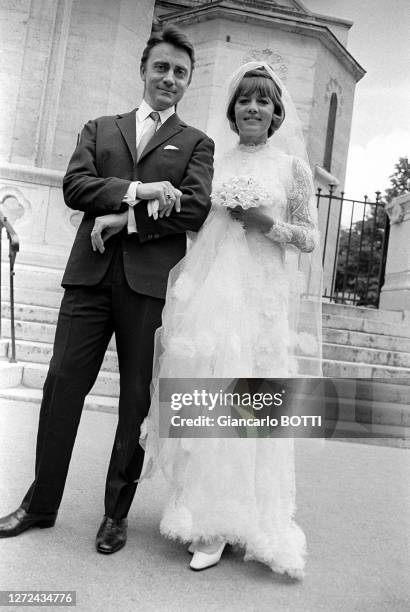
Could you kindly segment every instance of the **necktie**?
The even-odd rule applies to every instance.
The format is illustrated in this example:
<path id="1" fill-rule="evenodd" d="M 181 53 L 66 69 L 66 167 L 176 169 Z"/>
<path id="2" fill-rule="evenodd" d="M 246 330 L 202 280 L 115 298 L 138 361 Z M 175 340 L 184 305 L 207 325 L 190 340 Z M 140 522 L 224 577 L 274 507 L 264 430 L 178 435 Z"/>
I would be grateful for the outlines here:
<path id="1" fill-rule="evenodd" d="M 155 111 L 152 111 L 149 116 L 151 119 L 150 124 L 142 135 L 139 143 L 137 147 L 137 161 L 138 161 L 147 145 L 155 133 L 159 123 L 160 117 L 159 113 Z M 129 234 L 138 232 L 137 231 L 133 209 L 136 202 L 129 202 L 128 217 L 127 230 Z"/>
<path id="2" fill-rule="evenodd" d="M 160 118 L 159 113 L 155 111 L 152 111 L 149 116 L 151 119 L 150 125 L 142 135 L 141 139 L 138 145 L 137 152 L 137 162 L 142 154 L 148 143 L 154 135 L 157 129 Z"/>

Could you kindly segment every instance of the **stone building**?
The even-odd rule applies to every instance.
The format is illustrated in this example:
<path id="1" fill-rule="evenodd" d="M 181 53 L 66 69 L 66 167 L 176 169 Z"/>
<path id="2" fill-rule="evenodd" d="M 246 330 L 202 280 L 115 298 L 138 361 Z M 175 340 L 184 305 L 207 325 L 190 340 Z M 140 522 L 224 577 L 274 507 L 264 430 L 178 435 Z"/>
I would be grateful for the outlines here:
<path id="1" fill-rule="evenodd" d="M 227 76 L 246 60 L 263 59 L 271 65 L 285 83 L 296 105 L 303 127 L 316 186 L 328 190 L 330 182 L 342 189 L 344 184 L 356 82 L 363 77 L 364 71 L 347 50 L 348 33 L 353 22 L 314 14 L 298 0 L 261 0 L 204 2 L 200 0 L 179 1 L 157 0 L 155 10 L 156 16 L 176 23 L 187 31 L 194 42 L 198 59 L 194 78 L 188 93 L 180 104 L 181 112 L 186 120 L 213 134 L 217 134 L 217 126 L 213 126 L 213 118 L 223 101 L 222 95 Z M 328 204 L 319 208 L 321 235 L 327 234 L 327 245 L 324 261 L 324 287 L 328 294 L 331 288 L 334 258 L 336 253 L 340 203 L 333 200 L 330 213 L 330 222 L 326 232 Z"/>
<path id="2" fill-rule="evenodd" d="M 20 262 L 48 262 L 63 267 L 79 221 L 78 214 L 64 206 L 61 190 L 62 177 L 82 126 L 88 119 L 104 114 L 130 110 L 142 93 L 139 76 L 139 57 L 151 28 L 154 6 L 153 0 L 84 0 L 77 2 L 70 0 L 8 0 L 0 5 L 2 61 L 0 69 L 0 132 L 2 136 L 0 147 L 0 204 L 14 222 L 21 241 Z"/>
<path id="3" fill-rule="evenodd" d="M 62 266 L 79 220 L 79 214 L 64 207 L 61 192 L 61 179 L 81 128 L 88 119 L 103 114 L 126 111 L 137 104 L 142 94 L 139 73 L 139 56 L 150 31 L 153 17 L 172 21 L 187 31 L 194 42 L 198 60 L 193 82 L 180 106 L 180 113 L 189 122 L 212 133 L 213 110 L 221 103 L 221 93 L 228 74 L 247 58 L 267 59 L 285 81 L 296 102 L 303 124 L 317 184 L 338 183 L 343 186 L 349 141 L 355 84 L 365 73 L 346 49 L 347 36 L 351 23 L 343 20 L 314 15 L 297 0 L 266 1 L 262 0 L 202 2 L 198 0 L 166 1 L 136 0 L 33 0 L 8 1 L 1 3 L 3 61 L 0 75 L 1 83 L 0 205 L 14 221 L 22 243 L 21 261 L 54 257 Z"/>
<path id="4" fill-rule="evenodd" d="M 300 113 L 316 184 L 327 189 L 329 182 L 343 189 L 356 84 L 365 72 L 347 50 L 350 21 L 314 14 L 298 0 L 2 0 L 0 7 L 0 210 L 8 216 L 20 237 L 16 276 L 16 343 L 18 364 L 6 362 L 13 359 L 10 338 L 10 306 L 3 286 L 2 304 L 3 324 L 0 340 L 0 401 L 39 403 L 50 356 L 61 293 L 60 280 L 81 214 L 64 206 L 61 180 L 83 124 L 92 117 L 131 110 L 143 96 L 138 61 L 155 19 L 175 22 L 189 33 L 196 47 L 197 67 L 190 87 L 178 110 L 185 120 L 212 133 L 214 110 L 219 107 L 226 77 L 246 59 L 267 59 L 286 83 Z M 397 313 L 323 303 L 323 375 L 337 377 L 393 377 L 410 380 L 410 340 L 409 335 L 410 305 L 410 199 L 406 196 L 391 206 L 392 224 L 385 283 L 381 304 Z M 87 398 L 86 407 L 115 413 L 119 388 L 115 347 L 111 343 L 92 394 Z M 331 283 L 338 219 L 338 207 L 332 207 L 327 241 L 334 247 L 325 253 L 325 287 Z M 401 419 L 408 406 L 408 385 L 394 385 L 385 392 L 402 406 L 391 413 Z M 3 243 L 2 285 L 7 285 L 7 251 Z M 364 410 L 368 414 L 368 394 L 373 392 L 367 386 L 363 391 Z M 340 419 L 351 420 L 351 409 L 347 407 Z M 319 211 L 322 231 L 327 210 Z"/>
<path id="5" fill-rule="evenodd" d="M 364 75 L 364 71 L 347 50 L 348 33 L 352 23 L 341 19 L 314 14 L 298 0 L 57 0 L 3 0 L 0 9 L 2 63 L 0 68 L 0 208 L 14 224 L 22 242 L 18 263 L 53 265 L 61 273 L 81 215 L 64 206 L 61 189 L 62 177 L 82 126 L 90 118 L 105 114 L 127 111 L 137 105 L 142 93 L 139 71 L 139 58 L 154 19 L 174 22 L 187 32 L 196 46 L 197 66 L 192 83 L 178 110 L 184 119 L 212 134 L 214 111 L 220 107 L 227 75 L 247 59 L 266 59 L 285 82 L 297 106 L 303 125 L 316 186 L 327 188 L 330 182 L 343 190 L 356 82 Z M 327 249 L 324 260 L 324 287 L 330 290 L 340 205 L 333 201 L 327 236 Z M 327 206 L 319 209 L 322 235 L 326 226 Z"/>

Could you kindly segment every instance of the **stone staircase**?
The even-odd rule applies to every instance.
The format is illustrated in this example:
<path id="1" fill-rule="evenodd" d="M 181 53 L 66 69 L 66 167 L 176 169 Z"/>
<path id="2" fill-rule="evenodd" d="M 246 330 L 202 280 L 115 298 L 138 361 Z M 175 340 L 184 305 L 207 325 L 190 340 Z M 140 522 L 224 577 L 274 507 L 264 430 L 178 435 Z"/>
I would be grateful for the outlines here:
<path id="1" fill-rule="evenodd" d="M 388 311 L 325 303 L 323 303 L 323 375 L 334 379 L 339 400 L 337 431 L 339 435 L 365 438 L 384 437 L 401 438 L 403 446 L 409 446 L 410 429 L 410 312 Z"/>
<path id="2" fill-rule="evenodd" d="M 337 384 L 337 392 L 343 399 L 342 413 L 338 417 L 347 425 L 353 419 L 361 418 L 383 426 L 394 427 L 410 426 L 410 312 L 385 311 L 323 303 L 323 376 L 340 379 Z M 53 268 L 50 261 L 46 261 L 44 266 L 33 266 L 28 263 L 19 264 L 16 275 L 15 307 L 17 364 L 9 364 L 8 359 L 10 352 L 10 311 L 7 286 L 3 286 L 2 322 L 3 328 L 0 343 L 0 403 L 22 401 L 38 404 L 52 351 L 52 347 L 62 290 L 59 285 L 62 273 L 59 263 Z M 114 341 L 112 341 L 105 357 L 100 374 L 92 391 L 86 402 L 86 408 L 115 413 L 119 388 L 118 366 Z M 351 386 L 344 379 L 374 379 L 359 381 L 352 396 Z"/>

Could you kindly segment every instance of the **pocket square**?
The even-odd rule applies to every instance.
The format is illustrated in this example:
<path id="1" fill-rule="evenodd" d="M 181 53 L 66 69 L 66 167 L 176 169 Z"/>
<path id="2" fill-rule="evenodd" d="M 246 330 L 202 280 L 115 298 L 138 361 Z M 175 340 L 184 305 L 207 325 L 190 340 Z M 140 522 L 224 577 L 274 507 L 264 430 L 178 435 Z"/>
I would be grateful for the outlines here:
<path id="1" fill-rule="evenodd" d="M 164 150 L 179 150 L 179 148 L 173 145 L 166 145 L 164 148 Z"/>

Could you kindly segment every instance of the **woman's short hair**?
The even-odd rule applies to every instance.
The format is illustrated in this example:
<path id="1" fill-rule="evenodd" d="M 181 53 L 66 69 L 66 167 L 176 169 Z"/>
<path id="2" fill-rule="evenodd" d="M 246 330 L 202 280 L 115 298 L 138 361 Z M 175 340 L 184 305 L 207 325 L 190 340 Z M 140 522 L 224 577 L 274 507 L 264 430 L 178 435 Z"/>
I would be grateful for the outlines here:
<path id="1" fill-rule="evenodd" d="M 185 51 L 189 56 L 191 63 L 191 70 L 189 80 L 190 82 L 195 64 L 195 55 L 193 46 L 186 34 L 172 24 L 168 24 L 162 28 L 154 27 L 143 51 L 140 63 L 140 68 L 145 67 L 151 51 L 155 46 L 161 43 L 167 43 Z"/>
<path id="2" fill-rule="evenodd" d="M 276 130 L 280 127 L 285 117 L 285 109 L 282 100 L 282 91 L 278 84 L 274 81 L 263 66 L 246 72 L 233 95 L 227 109 L 227 117 L 230 123 L 232 130 L 238 133 L 235 116 L 235 104 L 239 97 L 244 96 L 252 95 L 256 93 L 262 96 L 266 96 L 270 98 L 274 105 L 273 115 L 271 124 L 268 130 L 268 137 L 271 137 Z"/>

